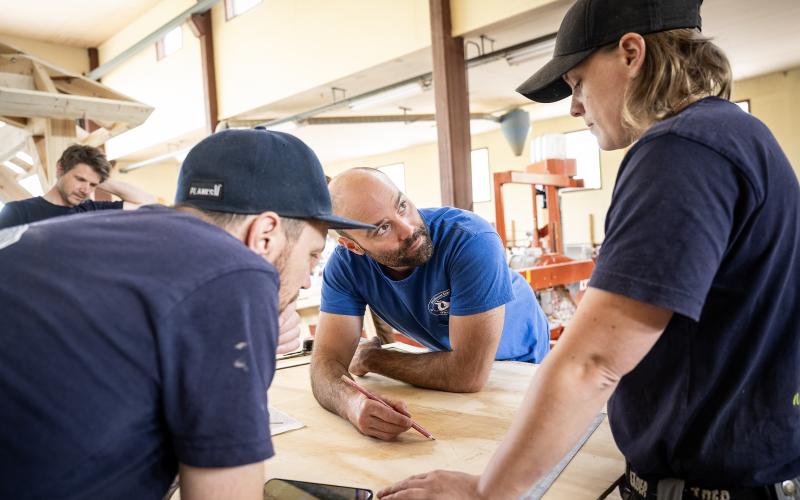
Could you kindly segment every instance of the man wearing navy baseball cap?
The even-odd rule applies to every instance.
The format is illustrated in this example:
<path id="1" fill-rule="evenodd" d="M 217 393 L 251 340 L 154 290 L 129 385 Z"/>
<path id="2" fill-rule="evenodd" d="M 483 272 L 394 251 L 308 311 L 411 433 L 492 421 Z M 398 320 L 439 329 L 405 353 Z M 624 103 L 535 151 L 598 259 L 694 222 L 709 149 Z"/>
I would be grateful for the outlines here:
<path id="1" fill-rule="evenodd" d="M 442 471 L 414 476 L 378 493 L 383 498 L 517 498 L 565 455 L 606 403 L 613 435 L 628 464 L 619 486 L 623 499 L 800 499 L 800 258 L 800 189 L 796 175 L 772 133 L 762 123 L 730 102 L 731 70 L 725 53 L 700 32 L 700 0 L 578 0 L 569 9 L 558 31 L 553 59 L 517 88 L 520 93 L 536 102 L 552 102 L 571 96 L 571 115 L 582 118 L 605 151 L 630 147 L 620 167 L 606 221 L 605 238 L 589 287 L 559 343 L 540 367 L 513 426 L 481 476 Z"/>
<path id="2" fill-rule="evenodd" d="M 0 314 L 3 324 L 0 377 L 5 409 L 0 415 L 0 465 L 7 480 L 0 482 L 1 498 L 77 498 L 161 498 L 180 470 L 182 498 L 262 498 L 263 461 L 273 455 L 266 395 L 273 376 L 275 353 L 297 344 L 291 336 L 279 341 L 279 315 L 294 301 L 299 288 L 309 286 L 309 274 L 323 248 L 327 228 L 365 228 L 364 224 L 333 216 L 324 174 L 314 152 L 292 135 L 262 130 L 229 130 L 209 136 L 192 149 L 181 167 L 175 208 L 152 205 L 127 213 L 100 212 L 79 218 L 0 230 Z M 85 241 L 103 241 L 87 251 Z"/>

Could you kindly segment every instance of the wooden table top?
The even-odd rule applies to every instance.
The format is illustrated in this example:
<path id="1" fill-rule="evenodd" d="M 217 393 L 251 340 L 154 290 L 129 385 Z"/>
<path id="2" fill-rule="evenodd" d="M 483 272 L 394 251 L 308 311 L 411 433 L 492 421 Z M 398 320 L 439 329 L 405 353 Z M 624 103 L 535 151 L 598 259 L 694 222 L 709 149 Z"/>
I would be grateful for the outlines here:
<path id="1" fill-rule="evenodd" d="M 375 393 L 405 400 L 415 421 L 435 436 L 437 441 L 428 440 L 414 430 L 401 434 L 396 441 L 386 442 L 361 435 L 350 423 L 320 407 L 311 393 L 308 365 L 279 369 L 269 390 L 269 404 L 303 422 L 307 427 L 272 437 L 277 455 L 266 463 L 266 478 L 282 478 L 369 488 L 376 491 L 410 475 L 437 469 L 452 469 L 477 474 L 483 470 L 510 425 L 536 367 L 528 363 L 496 362 L 484 391 L 474 394 L 460 394 L 421 389 L 375 374 L 356 379 L 362 386 Z M 547 500 L 596 498 L 624 472 L 624 459 L 615 445 L 606 418 L 543 497 Z"/>

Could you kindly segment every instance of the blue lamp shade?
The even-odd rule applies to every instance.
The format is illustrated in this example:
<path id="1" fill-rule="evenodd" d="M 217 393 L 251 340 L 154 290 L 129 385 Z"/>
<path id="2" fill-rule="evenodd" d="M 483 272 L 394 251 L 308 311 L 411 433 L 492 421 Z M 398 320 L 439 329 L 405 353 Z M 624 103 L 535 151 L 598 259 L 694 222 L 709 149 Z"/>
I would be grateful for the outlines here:
<path id="1" fill-rule="evenodd" d="M 501 117 L 501 130 L 516 156 L 520 156 L 523 151 L 530 128 L 530 124 L 529 113 L 521 109 L 517 108 L 510 111 Z"/>

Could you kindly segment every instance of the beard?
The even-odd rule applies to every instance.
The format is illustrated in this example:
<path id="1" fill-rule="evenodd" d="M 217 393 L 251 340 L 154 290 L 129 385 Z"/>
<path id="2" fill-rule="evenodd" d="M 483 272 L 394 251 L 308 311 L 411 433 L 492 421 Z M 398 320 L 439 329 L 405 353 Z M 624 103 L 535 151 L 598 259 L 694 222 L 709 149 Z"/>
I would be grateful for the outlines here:
<path id="1" fill-rule="evenodd" d="M 391 252 L 380 253 L 364 252 L 369 256 L 379 263 L 387 267 L 395 268 L 406 267 L 417 267 L 423 265 L 431 258 L 433 251 L 433 247 L 429 232 L 427 228 L 423 222 L 401 245 L 399 249 Z M 418 248 L 411 250 L 411 247 L 417 243 L 421 238 L 421 242 Z"/>
<path id="2" fill-rule="evenodd" d="M 273 266 L 278 270 L 279 276 L 280 287 L 278 300 L 279 304 L 279 313 L 283 312 L 285 308 L 297 300 L 299 296 L 299 289 L 292 289 L 291 285 L 287 283 L 288 277 L 286 270 L 287 265 L 291 251 L 290 245 L 286 245 L 278 256 Z"/>

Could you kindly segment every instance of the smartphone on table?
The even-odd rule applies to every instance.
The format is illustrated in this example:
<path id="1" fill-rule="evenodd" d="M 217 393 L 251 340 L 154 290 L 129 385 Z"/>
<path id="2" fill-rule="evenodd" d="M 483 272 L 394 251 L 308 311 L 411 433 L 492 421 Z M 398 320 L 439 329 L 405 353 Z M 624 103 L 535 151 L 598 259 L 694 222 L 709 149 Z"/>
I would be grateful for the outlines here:
<path id="1" fill-rule="evenodd" d="M 370 500 L 374 497 L 372 491 L 368 489 L 293 480 L 273 478 L 265 483 L 263 493 L 263 500 Z"/>

